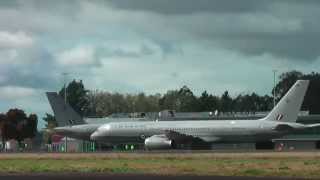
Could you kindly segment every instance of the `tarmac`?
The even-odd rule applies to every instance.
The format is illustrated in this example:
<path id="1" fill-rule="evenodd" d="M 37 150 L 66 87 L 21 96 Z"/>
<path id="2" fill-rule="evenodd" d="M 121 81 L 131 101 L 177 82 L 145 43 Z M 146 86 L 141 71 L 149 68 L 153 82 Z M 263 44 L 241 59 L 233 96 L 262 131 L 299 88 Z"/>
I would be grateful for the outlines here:
<path id="1" fill-rule="evenodd" d="M 303 180 L 303 179 L 288 177 L 289 178 L 279 177 L 246 177 L 224 176 L 166 176 L 144 175 L 127 175 L 129 174 L 123 175 L 98 174 L 83 174 L 78 174 L 24 174 L 14 174 L 0 175 L 0 180 L 88 180 L 106 180 L 110 179 L 115 180 L 131 180 L 135 179 L 140 180 L 196 180 L 250 180 Z"/>

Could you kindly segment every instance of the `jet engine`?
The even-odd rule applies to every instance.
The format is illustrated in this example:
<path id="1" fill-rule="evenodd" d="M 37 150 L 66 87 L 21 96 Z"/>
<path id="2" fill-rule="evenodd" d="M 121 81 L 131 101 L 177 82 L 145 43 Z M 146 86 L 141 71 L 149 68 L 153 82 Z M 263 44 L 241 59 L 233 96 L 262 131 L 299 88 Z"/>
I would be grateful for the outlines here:
<path id="1" fill-rule="evenodd" d="M 173 140 L 168 139 L 165 135 L 155 135 L 145 139 L 145 143 L 144 143 L 146 148 L 150 150 L 153 149 L 166 149 L 175 148 L 175 144 Z"/>

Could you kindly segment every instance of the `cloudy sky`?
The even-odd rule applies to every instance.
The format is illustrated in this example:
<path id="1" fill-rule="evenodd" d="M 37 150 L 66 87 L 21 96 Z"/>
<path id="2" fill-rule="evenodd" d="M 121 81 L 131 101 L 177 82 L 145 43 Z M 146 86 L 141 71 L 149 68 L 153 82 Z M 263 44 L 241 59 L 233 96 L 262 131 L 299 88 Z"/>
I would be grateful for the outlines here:
<path id="1" fill-rule="evenodd" d="M 187 84 L 197 95 L 206 90 L 217 95 L 228 89 L 231 95 L 256 91 L 260 94 L 270 94 L 273 83 L 273 69 L 283 72 L 295 69 L 307 73 L 314 71 L 318 72 L 320 68 L 320 22 L 320 0 L 240 0 L 118 0 L 100 1 L 88 0 L 69 1 L 55 0 L 30 0 L 26 1 L 4 0 L 0 2 L 0 111 L 5 112 L 10 108 L 17 107 L 24 109 L 29 113 L 33 112 L 42 117 L 45 112 L 52 112 L 44 95 L 44 91 L 58 91 L 63 83 L 62 72 L 69 72 L 68 80 L 82 79 L 87 89 L 96 89 L 127 93 L 145 92 L 149 94 L 158 92 L 163 93 L 170 89 L 177 89 Z"/>

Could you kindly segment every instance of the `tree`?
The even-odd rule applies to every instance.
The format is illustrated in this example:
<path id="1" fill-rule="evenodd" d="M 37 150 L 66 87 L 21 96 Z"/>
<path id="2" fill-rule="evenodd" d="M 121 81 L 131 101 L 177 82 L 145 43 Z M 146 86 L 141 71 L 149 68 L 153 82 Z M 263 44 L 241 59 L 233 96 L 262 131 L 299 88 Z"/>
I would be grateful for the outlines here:
<path id="1" fill-rule="evenodd" d="M 310 80 L 309 88 L 308 89 L 304 99 L 304 104 L 303 102 L 302 108 L 305 110 L 309 110 L 311 114 L 319 114 L 320 112 L 320 74 L 312 72 L 311 74 L 307 74 L 303 76 L 303 79 L 307 79 Z"/>
<path id="2" fill-rule="evenodd" d="M 219 104 L 219 98 L 215 96 L 214 97 L 211 93 L 210 95 L 206 92 L 208 91 L 204 91 L 201 95 L 199 99 L 198 98 L 199 104 L 199 111 L 211 111 L 220 109 Z"/>
<path id="3" fill-rule="evenodd" d="M 36 114 L 30 114 L 28 118 L 27 128 L 28 127 L 29 127 L 28 132 L 28 136 L 26 137 L 30 138 L 34 138 L 36 136 L 37 132 L 38 118 Z"/>
<path id="4" fill-rule="evenodd" d="M 160 94 L 150 95 L 148 96 L 143 93 L 135 94 L 127 94 L 113 93 L 94 90 L 96 91 L 89 91 L 86 96 L 88 101 L 87 111 L 85 113 L 86 116 L 104 117 L 116 112 L 152 112 L 159 111 L 159 100 L 162 96 Z"/>
<path id="5" fill-rule="evenodd" d="M 161 97 L 161 96 L 158 92 L 157 94 L 151 95 L 149 95 L 147 99 L 148 99 L 148 103 L 149 105 L 148 109 L 143 112 L 146 112 L 150 111 L 152 112 L 156 112 L 161 111 L 160 107 L 159 106 L 159 101 Z"/>
<path id="6" fill-rule="evenodd" d="M 88 98 L 86 97 L 88 90 L 85 89 L 83 83 L 81 79 L 78 83 L 76 80 L 74 80 L 68 84 L 66 91 L 67 97 L 67 101 L 76 112 L 83 116 L 84 114 L 87 110 L 89 102 L 88 103 Z M 59 91 L 60 97 L 61 95 L 64 99 L 65 93 L 65 87 L 64 87 Z"/>
<path id="7" fill-rule="evenodd" d="M 35 114 L 31 114 L 27 117 L 24 111 L 19 109 L 11 109 L 5 114 L 1 114 L 0 116 L 1 130 L 1 134 L 3 143 L 3 147 L 4 147 L 4 143 L 8 140 L 13 139 L 17 140 L 19 144 L 26 138 L 32 138 L 36 135 L 37 131 L 37 124 L 38 122 L 37 117 Z"/>
<path id="8" fill-rule="evenodd" d="M 273 97 L 267 95 L 263 95 L 265 96 L 260 97 L 261 103 L 259 111 L 270 111 L 273 107 Z"/>
<path id="9" fill-rule="evenodd" d="M 22 124 L 22 127 L 20 131 L 19 132 L 20 139 L 23 140 L 27 138 L 34 138 L 37 132 L 37 128 L 38 118 L 36 114 L 30 114 L 24 121 Z"/>
<path id="10" fill-rule="evenodd" d="M 248 97 L 250 96 L 246 95 L 239 94 L 233 101 L 233 110 L 237 112 L 249 112 L 248 101 L 249 98 Z"/>
<path id="11" fill-rule="evenodd" d="M 218 109 L 225 112 L 229 112 L 233 111 L 244 112 L 269 111 L 273 107 L 272 98 L 268 95 L 261 96 L 254 92 L 250 94 L 240 94 L 234 98 L 231 98 L 228 91 L 225 91 L 220 97 L 212 95 L 206 91 L 203 92 L 200 97 L 195 96 L 189 87 L 185 86 L 176 90 L 169 90 L 163 95 L 158 94 L 152 95 L 146 95 L 145 93 L 133 94 L 112 93 L 105 91 L 87 91 L 84 87 L 81 80 L 78 82 L 74 80 L 68 84 L 67 89 L 68 101 L 74 109 L 82 115 L 89 116 L 96 116 L 100 117 L 107 116 L 113 113 L 122 112 L 153 112 L 168 109 L 185 112 L 200 111 L 210 111 Z M 276 99 L 279 100 L 295 82 L 298 79 L 310 79 L 310 85 L 303 105 L 303 109 L 308 109 L 312 113 L 320 113 L 319 99 L 320 83 L 320 75 L 316 73 L 307 74 L 305 75 L 297 71 L 293 71 L 280 74 L 280 81 L 272 91 L 272 92 L 276 91 Z M 61 88 L 60 95 L 64 96 L 64 88 Z"/>
<path id="12" fill-rule="evenodd" d="M 90 91 L 88 92 L 86 98 L 87 96 L 88 105 L 85 114 L 87 115 L 85 116 L 98 117 L 104 117 L 110 115 L 112 111 L 111 110 L 112 103 L 111 98 L 111 94 L 112 93 L 95 90 L 94 91 Z"/>
<path id="13" fill-rule="evenodd" d="M 23 110 L 17 109 L 10 109 L 7 113 L 7 123 L 5 128 L 6 128 L 6 140 L 13 139 L 17 140 L 19 144 L 20 144 L 23 139 L 22 133 L 23 131 L 23 126 L 25 126 L 27 122 L 26 121 L 27 117 Z"/>
<path id="14" fill-rule="evenodd" d="M 134 96 L 134 102 L 133 106 L 134 110 L 132 111 L 141 112 L 152 112 L 159 111 L 158 103 L 159 99 L 160 96 L 154 95 L 147 96 L 143 93 L 139 93 L 138 95 Z M 130 95 L 127 95 L 127 100 L 129 96 Z"/>
<path id="15" fill-rule="evenodd" d="M 54 115 L 52 115 L 48 113 L 46 113 L 44 118 L 43 116 L 43 119 L 46 123 L 46 129 L 52 129 L 56 127 L 58 126 L 56 125 L 58 125 Z"/>
<path id="16" fill-rule="evenodd" d="M 248 112 L 254 112 L 254 113 L 258 111 L 260 108 L 260 103 L 261 105 L 260 100 L 260 99 L 258 95 L 256 93 L 252 93 L 248 98 L 249 98 L 249 103 L 250 105 L 248 110 L 250 111 Z"/>
<path id="17" fill-rule="evenodd" d="M 4 149 L 5 145 L 6 138 L 5 131 L 6 131 L 5 128 L 7 121 L 7 119 L 6 114 L 2 114 L 1 112 L 0 117 L 0 133 L 2 140 L 2 150 Z"/>
<path id="18" fill-rule="evenodd" d="M 160 109 L 164 110 L 165 109 L 175 110 L 179 110 L 181 104 L 179 98 L 179 92 L 176 90 L 168 90 L 166 94 L 165 93 L 161 99 L 160 97 L 159 104 Z"/>
<path id="19" fill-rule="evenodd" d="M 47 144 L 51 144 L 52 131 L 51 130 L 56 127 L 58 126 L 57 122 L 55 118 L 56 117 L 48 113 L 46 113 L 46 116 L 42 119 L 46 122 L 46 126 L 45 124 L 47 130 L 45 132 L 44 130 L 43 137 L 43 141 Z"/>
<path id="20" fill-rule="evenodd" d="M 233 110 L 232 103 L 232 99 L 229 95 L 228 91 L 225 91 L 221 97 L 221 110 L 224 112 L 231 112 Z"/>
<path id="21" fill-rule="evenodd" d="M 310 114 L 315 114 L 320 113 L 320 77 L 319 73 L 315 73 L 313 72 L 309 74 L 304 74 L 300 72 L 296 71 L 289 71 L 291 72 L 287 72 L 280 75 L 280 80 L 276 86 L 275 91 L 276 89 L 276 98 L 277 100 L 281 99 L 284 95 L 290 88 L 298 79 L 303 79 L 310 80 L 310 83 L 306 94 L 304 100 L 302 107 L 303 110 L 309 110 Z"/>
<path id="22" fill-rule="evenodd" d="M 184 112 L 198 111 L 198 101 L 196 97 L 195 97 L 193 93 L 187 86 L 183 86 L 180 90 L 173 90 L 167 91 L 167 92 L 163 97 L 159 99 L 159 106 L 161 110 L 168 109 L 175 110 L 179 111 Z"/>
<path id="23" fill-rule="evenodd" d="M 302 78 L 303 74 L 301 72 L 297 71 L 292 71 L 284 73 L 279 76 L 280 81 L 277 84 L 275 88 L 275 89 L 272 90 L 272 95 L 275 90 L 275 93 L 277 101 L 279 101 L 286 93 L 297 80 Z"/>
<path id="24" fill-rule="evenodd" d="M 182 112 L 187 112 L 198 111 L 197 106 L 198 108 L 198 103 L 197 99 L 194 95 L 192 91 L 186 86 L 184 86 L 179 90 L 178 95 L 178 99 L 180 102 L 180 109 L 177 109 Z"/>

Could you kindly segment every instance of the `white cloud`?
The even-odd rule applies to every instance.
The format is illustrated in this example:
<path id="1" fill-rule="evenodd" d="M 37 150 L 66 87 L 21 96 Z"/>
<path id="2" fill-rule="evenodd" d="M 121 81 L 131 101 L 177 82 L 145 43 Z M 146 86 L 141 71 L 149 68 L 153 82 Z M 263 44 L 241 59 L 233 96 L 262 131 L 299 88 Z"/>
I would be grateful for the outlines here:
<path id="1" fill-rule="evenodd" d="M 69 78 L 82 79 L 88 89 L 110 90 L 124 92 L 134 92 L 143 91 L 148 93 L 165 92 L 170 89 L 179 88 L 186 84 L 199 95 L 204 90 L 219 95 L 226 90 L 231 94 L 256 91 L 260 94 L 270 93 L 273 82 L 272 69 L 277 69 L 279 73 L 294 69 L 302 70 L 307 73 L 311 70 L 319 71 L 320 63 L 319 59 L 313 62 L 299 63 L 286 56 L 293 56 L 297 54 L 319 56 L 317 39 L 320 26 L 315 17 L 319 17 L 318 6 L 313 7 L 288 4 L 278 5 L 278 3 L 263 11 L 231 12 L 198 11 L 194 13 L 188 13 L 168 14 L 151 11 L 123 9 L 114 8 L 106 3 L 101 3 L 86 1 L 68 1 L 50 3 L 52 1 L 21 1 L 16 5 L 0 7 L 0 110 L 4 111 L 12 107 L 28 108 L 28 112 L 51 112 L 49 105 L 41 89 L 58 90 L 63 82 L 61 72 L 70 72 Z M 163 53 L 174 51 L 176 46 L 177 52 L 181 48 L 184 53 L 172 53 L 164 58 Z M 179 9 L 171 4 L 170 8 Z"/>
<path id="2" fill-rule="evenodd" d="M 89 65 L 94 65 L 98 63 L 98 61 L 95 56 L 95 50 L 93 47 L 89 46 L 80 46 L 73 48 L 74 49 L 64 51 L 57 55 L 56 58 L 57 62 L 61 65 L 68 66 Z"/>
<path id="3" fill-rule="evenodd" d="M 34 62 L 34 59 L 26 58 L 26 54 L 33 51 L 32 48 L 34 47 L 35 41 L 33 38 L 22 31 L 14 32 L 4 31 L 0 31 L 0 63 L 1 65 L 8 64 L 22 64 L 32 62 Z"/>
<path id="4" fill-rule="evenodd" d="M 29 36 L 24 32 L 18 32 L 14 33 L 5 31 L 0 31 L 0 48 L 24 48 L 32 46 L 34 42 L 33 38 Z"/>
<path id="5" fill-rule="evenodd" d="M 0 99 L 3 100 L 17 100 L 31 96 L 36 94 L 36 90 L 31 88 L 22 87 L 16 86 L 3 86 L 1 87 L 0 88 Z"/>

